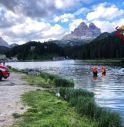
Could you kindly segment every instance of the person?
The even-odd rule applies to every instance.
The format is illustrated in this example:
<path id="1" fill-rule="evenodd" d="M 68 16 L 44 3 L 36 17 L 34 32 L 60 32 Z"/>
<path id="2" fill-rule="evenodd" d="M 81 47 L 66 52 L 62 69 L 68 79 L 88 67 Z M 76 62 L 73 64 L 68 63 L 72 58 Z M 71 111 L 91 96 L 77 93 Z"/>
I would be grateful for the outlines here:
<path id="1" fill-rule="evenodd" d="M 106 73 L 106 69 L 103 65 L 101 69 L 102 75 L 104 75 L 105 77 Z"/>
<path id="2" fill-rule="evenodd" d="M 96 77 L 98 73 L 98 71 L 97 67 L 93 67 L 92 70 L 93 76 Z"/>
<path id="3" fill-rule="evenodd" d="M 3 60 L 3 66 L 5 66 L 5 60 Z"/>

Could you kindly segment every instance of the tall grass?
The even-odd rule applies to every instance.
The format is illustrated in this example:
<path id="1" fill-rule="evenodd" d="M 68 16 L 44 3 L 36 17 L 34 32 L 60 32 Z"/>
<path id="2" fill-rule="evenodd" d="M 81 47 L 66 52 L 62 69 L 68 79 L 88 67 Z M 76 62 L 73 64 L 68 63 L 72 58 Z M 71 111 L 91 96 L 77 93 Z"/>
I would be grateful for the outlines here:
<path id="1" fill-rule="evenodd" d="M 27 75 L 22 78 L 24 79 L 30 83 L 32 85 L 37 85 L 45 88 L 49 88 L 62 87 L 74 87 L 74 85 L 73 81 L 72 81 L 65 79 L 62 78 L 58 76 L 46 73 L 41 73 L 38 75 Z"/>
<path id="2" fill-rule="evenodd" d="M 41 72 L 40 77 L 45 79 L 46 81 L 47 82 L 54 85 L 56 87 L 74 87 L 74 83 L 73 82 L 60 77 L 55 75 L 53 75 L 46 73 L 42 73 Z"/>
<path id="3" fill-rule="evenodd" d="M 64 98 L 65 100 L 69 102 L 71 106 L 75 107 L 76 111 L 83 116 L 87 116 L 95 121 L 99 122 L 98 123 L 98 127 L 122 127 L 121 123 L 121 119 L 119 115 L 117 113 L 109 111 L 109 110 L 99 107 L 97 105 L 94 99 L 94 96 L 92 92 L 84 91 L 86 90 L 67 88 L 60 88 L 60 96 Z"/>
<path id="4" fill-rule="evenodd" d="M 54 95 L 53 93 L 45 91 L 32 91 L 27 93 L 26 93 L 22 96 L 23 100 L 24 103 L 29 106 L 28 110 L 22 115 L 21 114 L 21 119 L 20 119 L 11 127 L 96 127 L 97 122 L 96 122 L 89 120 L 86 116 L 82 117 L 77 113 L 75 112 L 74 108 L 70 107 L 67 102 L 55 96 Z"/>

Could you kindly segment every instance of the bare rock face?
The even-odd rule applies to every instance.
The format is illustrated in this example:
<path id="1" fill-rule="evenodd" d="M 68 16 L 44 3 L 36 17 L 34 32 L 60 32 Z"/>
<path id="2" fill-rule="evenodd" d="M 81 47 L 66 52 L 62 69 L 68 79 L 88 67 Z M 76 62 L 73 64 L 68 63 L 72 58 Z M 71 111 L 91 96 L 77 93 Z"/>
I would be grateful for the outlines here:
<path id="1" fill-rule="evenodd" d="M 101 30 L 95 25 L 96 24 L 90 23 L 88 27 L 87 24 L 83 22 L 78 26 L 78 27 L 73 30 L 75 31 L 73 31 L 69 34 L 65 35 L 63 39 L 67 40 L 76 39 L 83 39 L 88 40 L 86 39 L 91 39 L 91 40 L 95 38 L 101 34 Z"/>
<path id="2" fill-rule="evenodd" d="M 9 47 L 9 44 L 4 40 L 2 39 L 4 38 L 0 37 L 0 46 L 7 47 Z"/>
<path id="3" fill-rule="evenodd" d="M 89 32 L 90 30 L 92 34 L 92 38 L 93 37 L 95 38 L 101 34 L 101 31 L 95 24 L 91 23 L 89 25 Z"/>

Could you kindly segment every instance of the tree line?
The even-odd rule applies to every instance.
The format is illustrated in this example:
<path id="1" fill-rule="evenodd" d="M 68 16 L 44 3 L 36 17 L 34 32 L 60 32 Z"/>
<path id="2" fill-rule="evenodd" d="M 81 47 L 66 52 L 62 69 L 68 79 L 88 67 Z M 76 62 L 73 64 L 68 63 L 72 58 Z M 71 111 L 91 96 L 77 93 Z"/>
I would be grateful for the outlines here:
<path id="1" fill-rule="evenodd" d="M 7 57 L 11 57 L 15 56 L 20 60 L 28 60 L 33 59 L 37 60 L 48 59 L 52 59 L 55 55 L 56 57 L 60 56 L 67 57 L 74 59 L 97 59 L 114 58 L 123 58 L 124 56 L 124 40 L 120 39 L 121 38 L 116 37 L 114 33 L 113 33 L 108 36 L 104 38 L 101 39 L 97 38 L 95 39 L 90 43 L 82 45 L 68 46 L 62 47 L 54 43 L 54 41 L 45 43 L 43 43 L 32 41 L 22 45 L 16 46 L 11 49 L 6 53 Z"/>

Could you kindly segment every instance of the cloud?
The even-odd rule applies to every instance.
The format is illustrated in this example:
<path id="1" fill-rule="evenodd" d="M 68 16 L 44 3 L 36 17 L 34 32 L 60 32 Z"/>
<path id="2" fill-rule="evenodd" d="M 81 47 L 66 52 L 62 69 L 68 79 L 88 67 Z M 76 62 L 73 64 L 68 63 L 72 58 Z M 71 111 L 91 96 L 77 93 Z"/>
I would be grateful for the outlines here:
<path id="1" fill-rule="evenodd" d="M 76 3 L 75 0 L 53 0 L 55 1 L 51 0 L 29 0 L 31 1 L 27 0 L 12 0 L 10 3 L 10 0 L 1 0 L 0 3 L 2 5 L 7 8 L 7 9 L 12 11 L 17 14 L 25 15 L 29 17 L 38 18 L 48 18 L 48 16 L 51 16 L 57 13 L 62 10 L 67 9 L 74 6 L 79 5 L 81 0 L 76 0 Z"/>
<path id="2" fill-rule="evenodd" d="M 45 29 L 49 29 L 50 25 L 49 23 L 41 22 L 35 21 L 37 20 L 32 20 L 32 19 L 28 17 L 23 24 L 19 24 L 15 25 L 12 27 L 11 26 L 11 30 L 12 32 L 17 34 L 18 35 L 26 34 L 35 33 L 41 31 Z"/>
<path id="3" fill-rule="evenodd" d="M 79 0 L 77 0 L 77 2 L 74 1 L 76 0 L 55 0 L 55 2 L 54 3 L 56 8 L 59 9 L 64 9 L 74 6 L 74 5 L 79 3 Z"/>
<path id="4" fill-rule="evenodd" d="M 48 30 L 47 30 L 43 32 L 42 33 L 42 37 L 46 38 L 57 39 L 61 39 L 61 38 L 65 33 L 66 32 L 64 28 L 57 24 L 56 24 Z M 53 35 L 53 33 L 54 33 L 54 34 Z"/>
<path id="5" fill-rule="evenodd" d="M 64 14 L 60 16 L 56 16 L 54 19 L 55 22 L 60 22 L 58 21 L 63 22 L 67 22 L 72 20 L 76 18 L 75 17 L 73 14 L 67 13 L 68 14 Z"/>
<path id="6" fill-rule="evenodd" d="M 93 11 L 92 11 L 88 13 L 86 18 L 90 21 L 93 20 L 99 19 L 108 20 L 112 20 L 118 17 L 123 15 L 124 14 L 124 10 L 122 10 L 118 8 L 116 7 L 118 6 L 112 5 L 114 4 L 110 5 L 107 3 L 102 3 L 98 5 L 93 7 Z"/>
<path id="7" fill-rule="evenodd" d="M 52 15 L 56 10 L 56 8 L 52 1 L 53 0 L 29 0 L 31 1 L 27 0 L 12 0 L 10 3 L 10 0 L 1 0 L 0 3 L 9 10 L 10 10 L 17 14 L 25 15 L 30 17 L 41 18 L 41 17 L 44 18 L 44 17 Z"/>
<path id="8" fill-rule="evenodd" d="M 73 7 L 78 7 L 82 5 L 80 4 L 88 4 L 94 1 L 92 0 L 53 0 L 55 1 L 51 0 L 11 0 L 11 3 L 10 0 L 0 0 L 0 4 L 7 8 L 7 9 L 12 11 L 17 14 L 25 15 L 29 17 L 38 18 L 48 18 L 48 16 L 51 16 L 58 13 L 62 11 L 70 10 Z"/>
<path id="9" fill-rule="evenodd" d="M 83 8 L 81 8 L 75 12 L 74 13 L 75 17 L 76 16 L 81 14 L 82 15 L 88 12 L 90 10 L 87 8 L 81 7 Z"/>
<path id="10" fill-rule="evenodd" d="M 0 5 L 0 18 L 1 16 L 0 21 L 0 27 L 8 27 L 13 25 L 17 23 L 18 20 L 20 22 L 22 19 L 22 17 L 20 21 L 20 17 L 11 11 L 6 9 L 6 8 Z"/>
<path id="11" fill-rule="evenodd" d="M 37 40 L 44 41 L 50 39 L 61 39 L 61 38 L 65 33 L 66 32 L 65 29 L 58 24 L 52 25 L 50 23 L 46 22 L 40 22 L 42 21 L 38 22 L 37 20 L 34 20 L 29 17 L 28 16 L 22 24 L 17 24 L 13 26 L 6 28 L 7 29 L 2 28 L 0 29 L 0 33 L 2 37 L 4 37 L 5 40 L 8 41 L 9 44 L 14 43 L 18 43 L 16 42 L 20 43 L 21 41 L 21 43 L 26 42 L 32 40 Z"/>
<path id="12" fill-rule="evenodd" d="M 76 16 L 87 14 L 85 13 L 89 11 L 89 9 L 85 8 L 84 9 L 83 7 L 79 9 L 73 13 L 64 13 L 63 15 L 55 16 L 54 19 L 55 22 L 63 22 L 61 23 L 67 22 L 71 22 L 75 20 L 76 18 Z"/>
<path id="13" fill-rule="evenodd" d="M 93 22 L 97 27 L 101 29 L 101 32 L 110 32 L 114 31 L 115 26 L 116 26 L 113 22 L 107 21 L 94 20 Z"/>
<path id="14" fill-rule="evenodd" d="M 124 23 L 124 19 L 119 19 L 114 21 L 110 21 L 104 20 L 105 21 L 98 20 L 94 20 L 93 23 L 101 29 L 101 32 L 113 32 L 117 26 L 122 26 Z"/>
<path id="15" fill-rule="evenodd" d="M 116 5 L 108 3 L 103 3 L 96 5 L 92 6 L 94 1 L 94 0 L 41 0 L 10 0 L 0 0 L 0 34 L 4 39 L 10 43 L 15 43 L 13 42 L 19 43 L 26 42 L 30 40 L 47 40 L 52 38 L 53 39 L 60 39 L 65 33 L 73 31 L 79 24 L 83 21 L 87 23 L 93 22 L 99 27 L 102 29 L 102 32 L 107 31 L 112 31 L 117 25 L 121 26 L 124 21 L 122 17 L 124 16 L 124 10 L 118 8 Z M 87 5 L 91 5 L 90 7 Z M 68 32 L 67 28 L 69 28 Z M 95 0 L 96 1 L 98 2 L 98 0 Z M 62 24 L 63 26 L 60 25 Z"/>

